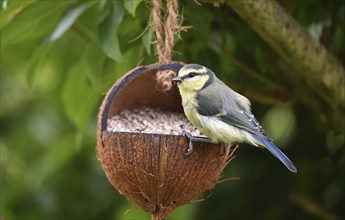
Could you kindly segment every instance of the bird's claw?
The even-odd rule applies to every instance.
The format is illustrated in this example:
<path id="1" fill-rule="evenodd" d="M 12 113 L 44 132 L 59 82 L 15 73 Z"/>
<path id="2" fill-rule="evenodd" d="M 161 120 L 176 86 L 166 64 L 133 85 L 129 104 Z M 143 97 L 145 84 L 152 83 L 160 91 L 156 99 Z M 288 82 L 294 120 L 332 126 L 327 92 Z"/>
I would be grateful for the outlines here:
<path id="1" fill-rule="evenodd" d="M 184 130 L 182 130 L 181 133 L 182 136 L 185 136 L 189 138 L 190 139 L 193 137 L 190 133 Z"/>
<path id="2" fill-rule="evenodd" d="M 189 137 L 189 144 L 187 152 L 183 154 L 186 156 L 190 155 L 193 151 L 193 144 L 192 142 L 194 141 L 208 143 L 214 143 L 211 139 L 204 137 L 193 137 L 191 134 L 184 130 L 182 130 L 181 133 L 181 135 L 186 136 L 188 139 Z M 223 143 L 224 152 L 220 155 L 222 156 L 226 154 L 227 152 L 227 145 Z"/>
<path id="3" fill-rule="evenodd" d="M 184 130 L 182 130 L 181 135 L 186 136 L 189 140 L 189 145 L 186 153 L 183 154 L 186 156 L 187 156 L 191 154 L 193 150 L 193 146 L 192 141 L 193 136 L 191 134 Z"/>
<path id="4" fill-rule="evenodd" d="M 190 155 L 193 151 L 193 145 L 191 140 L 189 141 L 189 145 L 187 150 L 188 151 L 184 153 L 184 156 L 186 156 Z"/>

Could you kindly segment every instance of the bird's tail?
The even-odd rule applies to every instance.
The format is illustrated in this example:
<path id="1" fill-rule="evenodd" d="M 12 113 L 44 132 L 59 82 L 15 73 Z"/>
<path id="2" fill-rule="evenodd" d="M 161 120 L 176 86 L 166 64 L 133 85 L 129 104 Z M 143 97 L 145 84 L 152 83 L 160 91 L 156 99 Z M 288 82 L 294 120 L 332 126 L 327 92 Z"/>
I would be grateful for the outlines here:
<path id="1" fill-rule="evenodd" d="M 258 136 L 256 136 L 256 138 L 276 157 L 292 172 L 297 173 L 297 169 L 291 160 L 277 147 L 271 142 L 262 137 Z"/>

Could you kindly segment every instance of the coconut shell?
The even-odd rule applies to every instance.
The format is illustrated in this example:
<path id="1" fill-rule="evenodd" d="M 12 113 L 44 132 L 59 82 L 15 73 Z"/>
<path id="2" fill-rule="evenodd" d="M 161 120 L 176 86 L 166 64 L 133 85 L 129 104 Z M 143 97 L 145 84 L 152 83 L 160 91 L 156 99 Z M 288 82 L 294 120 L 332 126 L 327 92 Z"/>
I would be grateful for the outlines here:
<path id="1" fill-rule="evenodd" d="M 193 143 L 194 148 L 192 154 L 185 156 L 189 141 L 185 136 L 179 135 L 154 134 L 123 132 L 107 132 L 107 120 L 123 110 L 130 110 L 143 107 L 158 108 L 163 111 L 176 112 L 183 114 L 180 95 L 175 85 L 169 92 L 159 91 L 156 86 L 155 74 L 159 64 L 143 66 L 130 71 L 115 83 L 107 93 L 100 108 L 98 119 L 97 144 L 97 154 L 107 177 L 110 182 L 121 194 L 144 210 L 151 213 L 158 218 L 169 216 L 176 207 L 190 203 L 193 199 L 198 198 L 206 191 L 211 189 L 218 181 L 223 170 L 231 158 L 230 150 L 228 145 L 226 154 L 222 145 L 206 143 Z"/>

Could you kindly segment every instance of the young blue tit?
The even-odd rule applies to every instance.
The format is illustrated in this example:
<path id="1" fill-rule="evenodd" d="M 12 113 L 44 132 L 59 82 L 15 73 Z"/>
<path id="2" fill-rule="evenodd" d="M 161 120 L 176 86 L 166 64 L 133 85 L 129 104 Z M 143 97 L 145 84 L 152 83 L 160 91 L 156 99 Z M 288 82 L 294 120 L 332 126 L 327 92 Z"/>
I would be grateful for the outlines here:
<path id="1" fill-rule="evenodd" d="M 263 147 L 267 149 L 276 157 L 292 172 L 296 173 L 297 169 L 287 156 L 272 143 L 272 140 L 264 130 L 251 112 L 251 103 L 247 98 L 235 92 L 216 77 L 214 73 L 209 69 L 203 66 L 196 64 L 187 64 L 180 69 L 177 76 L 171 79 L 176 82 L 181 96 L 185 115 L 207 138 L 199 137 L 194 137 L 190 134 L 184 131 L 182 133 L 190 139 L 187 155 L 191 153 L 193 149 L 192 142 L 197 141 L 215 143 L 240 143 L 244 142 L 259 147 Z"/>

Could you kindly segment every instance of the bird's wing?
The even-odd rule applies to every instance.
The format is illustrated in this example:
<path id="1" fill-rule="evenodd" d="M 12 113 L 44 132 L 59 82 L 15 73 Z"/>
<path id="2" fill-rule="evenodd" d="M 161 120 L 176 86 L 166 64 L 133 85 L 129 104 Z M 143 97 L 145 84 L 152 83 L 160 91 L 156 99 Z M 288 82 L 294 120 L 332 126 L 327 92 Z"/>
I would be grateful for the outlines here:
<path id="1" fill-rule="evenodd" d="M 251 112 L 246 112 L 242 110 L 236 110 L 236 112 L 232 111 L 228 111 L 223 115 L 216 116 L 218 117 L 224 122 L 233 126 L 236 127 L 243 129 L 249 132 L 250 133 L 257 135 L 269 141 L 273 141 L 272 140 L 259 123 L 255 117 Z"/>
<path id="2" fill-rule="evenodd" d="M 236 94 L 238 94 L 233 91 L 223 91 L 223 93 L 217 93 L 218 90 L 211 89 L 199 92 L 197 99 L 198 103 L 198 113 L 204 116 L 209 116 L 218 117 L 222 121 L 237 128 L 242 129 L 248 132 L 259 136 L 269 141 L 273 141 L 260 125 L 257 120 L 251 112 L 246 110 L 243 106 L 239 100 L 233 99 L 234 95 L 228 94 L 229 92 L 233 92 Z"/>

